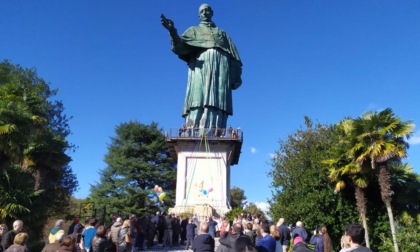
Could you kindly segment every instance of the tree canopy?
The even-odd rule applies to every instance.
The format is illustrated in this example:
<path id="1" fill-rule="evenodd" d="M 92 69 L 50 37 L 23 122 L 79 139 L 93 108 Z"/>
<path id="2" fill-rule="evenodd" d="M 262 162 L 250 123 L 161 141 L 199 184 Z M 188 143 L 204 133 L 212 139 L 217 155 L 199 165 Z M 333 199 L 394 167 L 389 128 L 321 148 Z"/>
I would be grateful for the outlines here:
<path id="1" fill-rule="evenodd" d="M 42 235 L 42 228 L 48 217 L 63 213 L 63 209 L 67 207 L 70 196 L 78 187 L 76 176 L 69 165 L 71 159 L 67 152 L 74 150 L 74 146 L 67 141 L 67 136 L 71 133 L 68 123 L 69 118 L 64 114 L 64 107 L 61 101 L 53 100 L 58 90 L 52 90 L 49 85 L 37 73 L 35 69 L 25 69 L 18 65 L 14 65 L 8 61 L 3 61 L 0 65 L 0 219 L 5 220 L 10 224 L 12 219 L 19 218 L 23 220 L 29 228 L 31 237 L 36 239 Z"/>
<path id="2" fill-rule="evenodd" d="M 106 207 L 108 213 L 109 211 L 122 214 L 151 212 L 156 210 L 154 203 L 149 201 L 147 195 L 157 184 L 168 193 L 164 202 L 164 206 L 171 206 L 174 201 L 174 192 L 176 184 L 176 172 L 173 161 L 170 157 L 165 139 L 161 129 L 159 129 L 157 123 L 153 123 L 146 125 L 136 121 L 130 121 L 116 126 L 116 136 L 112 138 L 105 159 L 107 167 L 100 171 L 100 182 L 91 187 L 91 198 L 99 209 Z"/>
<path id="3" fill-rule="evenodd" d="M 231 207 L 234 208 L 240 208 L 242 209 L 246 203 L 246 199 L 245 192 L 244 190 L 238 187 L 234 186 L 230 191 L 231 203 Z"/>

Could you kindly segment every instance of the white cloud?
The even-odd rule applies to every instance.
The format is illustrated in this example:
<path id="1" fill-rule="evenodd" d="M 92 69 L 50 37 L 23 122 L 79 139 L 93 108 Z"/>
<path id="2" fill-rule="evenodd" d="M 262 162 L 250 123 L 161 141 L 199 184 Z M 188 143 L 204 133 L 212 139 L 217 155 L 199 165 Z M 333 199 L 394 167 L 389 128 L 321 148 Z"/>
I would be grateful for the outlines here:
<path id="1" fill-rule="evenodd" d="M 267 214 L 270 208 L 270 205 L 266 202 L 255 202 L 254 204 L 261 210 L 265 213 Z"/>
<path id="2" fill-rule="evenodd" d="M 272 159 L 276 157 L 276 154 L 274 153 L 269 153 L 270 160 L 271 159 Z"/>
<path id="3" fill-rule="evenodd" d="M 250 149 L 252 154 L 255 154 L 257 151 L 258 150 L 254 147 L 250 147 L 252 148 Z"/>
<path id="4" fill-rule="evenodd" d="M 415 145 L 420 144 L 420 135 L 419 133 L 415 133 L 413 136 L 412 135 L 408 141 L 409 144 L 411 145 Z"/>

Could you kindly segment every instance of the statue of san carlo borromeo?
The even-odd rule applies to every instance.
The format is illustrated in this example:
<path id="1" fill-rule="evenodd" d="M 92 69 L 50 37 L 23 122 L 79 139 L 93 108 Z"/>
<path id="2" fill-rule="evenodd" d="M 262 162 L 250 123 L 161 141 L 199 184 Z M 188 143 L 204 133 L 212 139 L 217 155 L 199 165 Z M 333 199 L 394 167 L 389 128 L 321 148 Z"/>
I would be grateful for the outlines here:
<path id="1" fill-rule="evenodd" d="M 182 35 L 178 35 L 177 31 L 172 20 L 166 18 L 165 16 L 161 15 L 161 23 L 168 30 L 171 37 L 172 45 L 172 51 L 182 59 L 188 63 L 188 81 L 184 105 L 182 115 L 185 119 L 185 123 L 187 127 L 191 126 L 203 128 L 226 128 L 228 116 L 233 115 L 232 100 L 232 90 L 236 89 L 241 85 L 242 63 L 236 48 L 229 36 L 212 22 L 213 12 L 212 8 L 207 4 L 202 4 L 199 8 L 199 17 L 201 21 L 199 25 L 188 28 Z"/>

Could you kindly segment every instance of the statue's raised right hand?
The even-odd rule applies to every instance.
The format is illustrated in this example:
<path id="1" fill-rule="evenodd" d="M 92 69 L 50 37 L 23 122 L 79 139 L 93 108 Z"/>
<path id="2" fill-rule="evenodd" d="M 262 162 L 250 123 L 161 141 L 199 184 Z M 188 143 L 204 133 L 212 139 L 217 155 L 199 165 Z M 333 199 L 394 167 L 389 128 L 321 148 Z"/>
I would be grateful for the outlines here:
<path id="1" fill-rule="evenodd" d="M 174 31 L 175 29 L 174 24 L 172 20 L 168 19 L 162 14 L 161 15 L 161 22 L 164 27 L 170 32 Z"/>

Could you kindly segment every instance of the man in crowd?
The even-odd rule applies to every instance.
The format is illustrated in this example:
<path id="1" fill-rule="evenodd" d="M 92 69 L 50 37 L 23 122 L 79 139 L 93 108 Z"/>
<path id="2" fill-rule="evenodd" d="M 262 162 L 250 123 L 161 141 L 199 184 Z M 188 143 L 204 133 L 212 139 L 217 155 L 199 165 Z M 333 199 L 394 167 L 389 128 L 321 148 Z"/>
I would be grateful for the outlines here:
<path id="1" fill-rule="evenodd" d="M 98 221 L 97 219 L 92 217 L 87 221 L 86 229 L 84 230 L 82 234 L 83 240 L 82 244 L 85 250 L 89 252 L 90 248 L 91 248 L 91 244 L 96 234 L 96 226 Z"/>
<path id="2" fill-rule="evenodd" d="M 306 231 L 303 227 L 303 223 L 300 221 L 299 220 L 296 224 L 296 226 L 292 233 L 292 237 L 294 238 L 298 237 L 298 236 L 302 238 L 303 241 L 307 241 L 308 236 Z"/>
<path id="3" fill-rule="evenodd" d="M 252 242 L 249 236 L 243 234 L 242 231 L 242 223 L 238 222 L 233 225 L 233 234 L 229 234 L 226 230 L 223 234 L 221 234 L 220 240 L 219 238 L 220 245 L 217 250 L 219 252 L 228 252 L 243 251 L 246 247 L 251 246 L 252 246 Z"/>
<path id="4" fill-rule="evenodd" d="M 1 244 L 3 248 L 3 251 L 6 251 L 13 243 L 15 236 L 22 231 L 23 226 L 23 222 L 20 220 L 15 220 L 13 224 L 13 230 L 10 231 L 5 234 L 2 238 Z"/>
<path id="5" fill-rule="evenodd" d="M 117 218 L 111 227 L 111 239 L 114 244 L 118 247 L 118 235 L 122 225 L 123 221 L 121 217 L 117 217 Z"/>
<path id="6" fill-rule="evenodd" d="M 280 242 L 282 245 L 282 250 L 283 252 L 287 252 L 290 245 L 291 236 L 290 235 L 290 230 L 286 224 L 285 226 L 284 219 L 285 218 L 280 218 L 277 225 L 278 225 L 278 231 L 279 231 L 281 235 Z"/>
<path id="7" fill-rule="evenodd" d="M 262 223 L 260 226 L 261 237 L 258 241 L 256 245 L 256 248 L 258 252 L 275 252 L 276 248 L 276 242 L 274 238 L 270 235 L 270 228 L 268 224 L 269 223 Z"/>
<path id="8" fill-rule="evenodd" d="M 214 221 L 212 217 L 209 217 L 208 224 L 209 230 L 209 234 L 214 238 L 216 233 L 216 229 L 217 223 L 218 222 Z"/>
<path id="9" fill-rule="evenodd" d="M 362 244 L 364 240 L 365 230 L 360 224 L 348 224 L 346 227 L 345 233 L 345 237 L 350 245 L 351 251 L 354 252 L 372 252 L 370 249 L 365 247 L 360 244 Z"/>
<path id="10" fill-rule="evenodd" d="M 195 237 L 193 241 L 192 248 L 195 252 L 213 252 L 215 248 L 215 242 L 214 238 L 210 235 L 208 233 L 209 228 L 207 223 L 203 223 L 200 228 L 201 234 Z"/>

